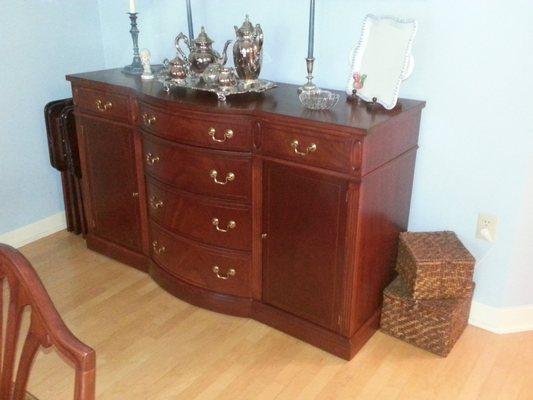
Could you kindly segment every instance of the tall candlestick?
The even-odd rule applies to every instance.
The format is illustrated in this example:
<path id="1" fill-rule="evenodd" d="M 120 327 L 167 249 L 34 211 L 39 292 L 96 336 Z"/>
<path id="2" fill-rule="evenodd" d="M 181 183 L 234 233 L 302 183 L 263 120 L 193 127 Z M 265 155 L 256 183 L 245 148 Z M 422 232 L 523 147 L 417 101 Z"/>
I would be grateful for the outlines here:
<path id="1" fill-rule="evenodd" d="M 191 2 L 190 0 L 186 0 L 187 10 L 188 29 L 189 33 L 189 38 L 190 40 L 194 40 L 194 31 L 192 17 L 192 13 Z"/>
<path id="2" fill-rule="evenodd" d="M 137 13 L 128 13 L 130 20 L 131 27 L 130 32 L 132 38 L 133 46 L 133 59 L 132 64 L 127 66 L 123 68 L 123 72 L 127 74 L 138 75 L 142 75 L 143 69 L 139 53 L 138 39 L 139 35 L 139 30 L 137 24 Z"/>
<path id="3" fill-rule="evenodd" d="M 308 56 L 307 58 L 311 59 L 315 57 L 313 57 L 314 51 L 314 37 L 315 15 L 315 0 L 310 0 L 310 5 L 309 26 L 308 51 Z"/>
<path id="4" fill-rule="evenodd" d="M 306 59 L 307 73 L 307 83 L 298 89 L 299 92 L 305 91 L 308 92 L 317 90 L 317 86 L 313 82 L 314 57 L 314 36 L 315 14 L 315 0 L 310 0 L 309 26 L 308 49 L 308 55 Z"/>
<path id="5" fill-rule="evenodd" d="M 130 11 L 128 11 L 132 14 L 136 13 L 136 7 L 135 0 L 130 0 L 129 5 L 130 3 L 129 7 Z"/>

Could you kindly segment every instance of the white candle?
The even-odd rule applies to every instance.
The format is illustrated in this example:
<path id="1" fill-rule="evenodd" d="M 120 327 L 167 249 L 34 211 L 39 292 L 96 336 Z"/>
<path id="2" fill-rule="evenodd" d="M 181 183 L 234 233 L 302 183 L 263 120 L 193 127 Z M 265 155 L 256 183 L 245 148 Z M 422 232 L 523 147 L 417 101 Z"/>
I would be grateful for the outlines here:
<path id="1" fill-rule="evenodd" d="M 130 9 L 130 13 L 136 13 L 136 9 L 135 0 L 130 0 L 130 2 L 128 3 L 130 3 L 129 7 Z"/>

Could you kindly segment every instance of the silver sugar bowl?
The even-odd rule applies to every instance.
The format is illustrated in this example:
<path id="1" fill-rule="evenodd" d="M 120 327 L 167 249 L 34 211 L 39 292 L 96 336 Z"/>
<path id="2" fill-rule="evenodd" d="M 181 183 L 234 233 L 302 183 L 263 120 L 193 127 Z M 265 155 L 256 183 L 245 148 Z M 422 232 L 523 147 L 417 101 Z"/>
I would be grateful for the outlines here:
<path id="1" fill-rule="evenodd" d="M 236 39 L 233 48 L 234 63 L 237 74 L 240 79 L 247 81 L 253 81 L 257 80 L 260 74 L 262 65 L 264 35 L 260 25 L 258 24 L 254 27 L 250 21 L 248 14 L 240 29 L 235 25 Z"/>
<path id="2" fill-rule="evenodd" d="M 202 74 L 202 78 L 205 83 L 209 86 L 215 86 L 219 84 L 219 80 L 222 68 L 223 68 L 220 64 L 216 63 L 213 63 L 208 66 Z"/>
<path id="3" fill-rule="evenodd" d="M 229 89 L 237 85 L 238 81 L 234 68 L 228 67 L 222 67 L 220 71 L 218 82 L 220 88 L 223 89 Z"/>

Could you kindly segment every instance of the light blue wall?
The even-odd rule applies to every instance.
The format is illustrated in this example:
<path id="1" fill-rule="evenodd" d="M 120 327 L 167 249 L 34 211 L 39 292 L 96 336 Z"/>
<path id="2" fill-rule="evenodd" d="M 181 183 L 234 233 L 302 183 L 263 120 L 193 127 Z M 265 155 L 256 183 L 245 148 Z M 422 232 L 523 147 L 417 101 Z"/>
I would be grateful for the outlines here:
<path id="1" fill-rule="evenodd" d="M 64 77 L 67 73 L 102 68 L 104 64 L 102 41 L 96 0 L 65 0 L 43 1 L 5 0 L 0 2 L 0 40 L 3 57 L 0 61 L 0 86 L 1 90 L 0 111 L 0 234 L 42 219 L 59 212 L 63 209 L 60 179 L 57 171 L 50 168 L 43 113 L 43 107 L 49 101 L 70 96 L 69 86 Z"/>
<path id="2" fill-rule="evenodd" d="M 424 110 L 410 221 L 410 230 L 455 230 L 478 259 L 476 300 L 495 307 L 533 304 L 533 267 L 532 206 L 533 202 L 532 179 L 533 118 L 530 95 L 533 85 L 533 53 L 531 49 L 533 3 L 528 0 L 472 0 L 468 1 L 414 0 L 317 0 L 316 65 L 317 82 L 324 87 L 343 89 L 349 71 L 348 54 L 358 39 L 364 15 L 368 13 L 413 17 L 419 21 L 419 31 L 414 48 L 416 63 L 415 73 L 402 89 L 402 96 L 427 100 L 429 106 Z M 96 37 L 99 23 L 91 1 L 62 2 L 30 2 L 54 8 L 58 3 L 70 4 L 70 19 L 50 13 L 38 21 L 36 13 L 11 5 L 17 13 L 16 24 L 32 25 L 32 30 L 17 35 L 18 47 L 25 46 L 7 61 L 18 79 L 6 78 L 13 102 L 2 108 L 2 153 L 12 141 L 30 146 L 28 151 L 17 145 L 22 154 L 1 156 L 2 169 L 9 164 L 8 184 L 10 191 L 5 193 L 13 203 L 2 214 L 0 232 L 47 215 L 60 208 L 58 181 L 49 169 L 41 120 L 35 117 L 46 99 L 69 92 L 62 82 L 63 73 L 99 67 L 103 52 Z M 305 78 L 308 0 L 227 0 L 223 1 L 193 0 L 196 32 L 203 23 L 219 49 L 226 39 L 233 38 L 233 25 L 241 23 L 245 13 L 249 13 L 254 23 L 261 23 L 266 35 L 264 78 L 300 84 Z M 174 55 L 173 39 L 180 30 L 186 32 L 185 0 L 138 0 L 141 47 L 151 48 L 155 62 Z M 121 66 L 131 61 L 131 42 L 128 34 L 127 1 L 98 0 L 105 61 L 107 67 Z M 493 213 L 499 217 L 498 240 L 492 245 L 474 239 L 477 212 Z M 67 50 L 64 60 L 49 65 L 50 52 L 57 56 L 56 48 L 49 49 L 54 37 L 62 35 L 64 23 L 75 29 L 77 38 Z M 31 91 L 28 80 L 42 84 L 42 75 L 58 83 L 49 90 Z M 37 79 L 34 68 L 24 67 L 25 53 L 40 60 Z M 13 126 L 20 127 L 15 134 L 4 138 Z M 35 106 L 30 109 L 24 104 L 29 96 Z M 30 174 L 23 171 L 28 162 L 32 162 Z M 27 13 L 34 16 L 33 24 L 27 24 Z M 1 19 L 11 10 L 0 10 Z M 34 27 L 39 21 L 47 27 Z M 15 103 L 23 103 L 25 107 L 14 107 Z M 90 52 L 81 51 L 92 44 Z"/>

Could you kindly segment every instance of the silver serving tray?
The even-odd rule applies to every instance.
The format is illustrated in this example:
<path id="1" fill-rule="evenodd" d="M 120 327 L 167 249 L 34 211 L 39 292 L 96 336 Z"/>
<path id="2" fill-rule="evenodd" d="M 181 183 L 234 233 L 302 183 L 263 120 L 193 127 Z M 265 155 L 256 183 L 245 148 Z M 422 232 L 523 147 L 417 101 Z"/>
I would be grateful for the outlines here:
<path id="1" fill-rule="evenodd" d="M 264 80 L 258 80 L 250 82 L 239 80 L 236 86 L 228 88 L 222 88 L 218 86 L 206 85 L 200 78 L 187 78 L 183 80 L 170 78 L 168 75 L 162 74 L 157 77 L 158 81 L 162 83 L 165 91 L 169 92 L 172 87 L 181 87 L 201 91 L 215 93 L 218 97 L 219 101 L 225 102 L 227 97 L 226 96 L 250 93 L 261 93 L 278 86 L 275 83 Z"/>

